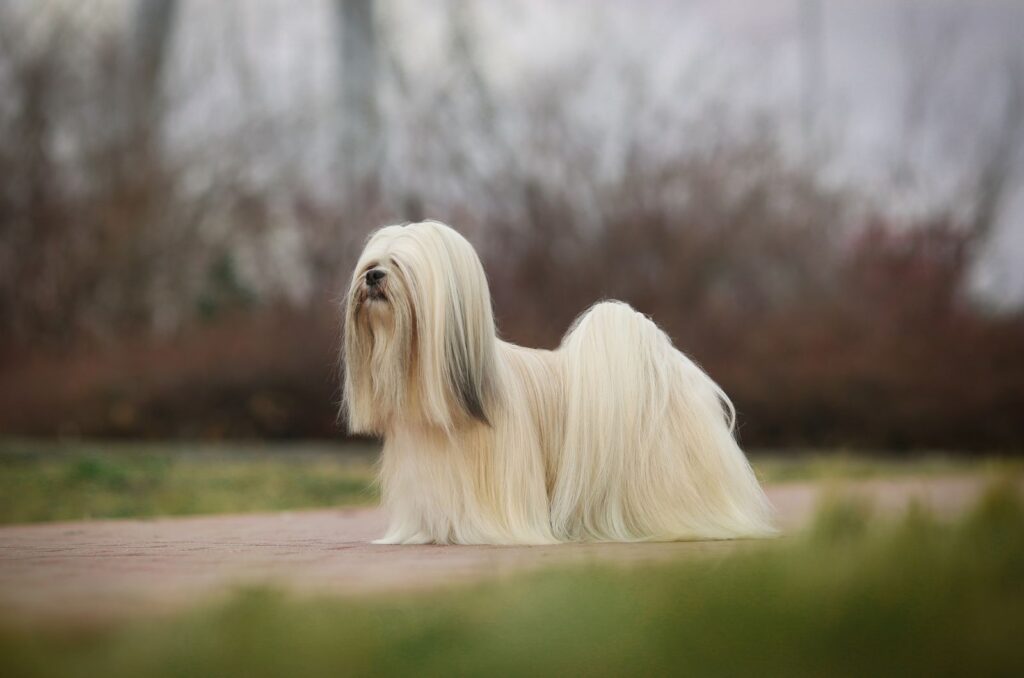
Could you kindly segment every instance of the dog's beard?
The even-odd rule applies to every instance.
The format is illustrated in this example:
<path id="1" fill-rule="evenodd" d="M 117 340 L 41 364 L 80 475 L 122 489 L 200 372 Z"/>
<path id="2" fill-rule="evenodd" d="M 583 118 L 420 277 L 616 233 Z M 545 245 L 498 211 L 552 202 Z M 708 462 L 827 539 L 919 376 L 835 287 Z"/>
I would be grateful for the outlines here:
<path id="1" fill-rule="evenodd" d="M 370 433 L 382 434 L 395 415 L 405 409 L 412 355 L 412 309 L 396 289 L 370 290 L 361 282 L 354 285 L 353 295 L 350 300 L 345 341 L 346 367 L 348 374 L 345 397 L 348 404 L 352 428 Z"/>

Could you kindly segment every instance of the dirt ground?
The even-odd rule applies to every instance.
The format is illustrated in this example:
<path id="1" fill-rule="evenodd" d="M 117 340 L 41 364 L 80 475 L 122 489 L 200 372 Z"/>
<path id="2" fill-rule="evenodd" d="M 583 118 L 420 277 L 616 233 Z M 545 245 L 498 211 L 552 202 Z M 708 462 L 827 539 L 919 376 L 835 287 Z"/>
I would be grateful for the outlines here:
<path id="1" fill-rule="evenodd" d="M 368 542 L 382 534 L 386 518 L 380 509 L 359 508 L 265 514 L 41 524 L 0 528 L 0 607 L 6 616 L 30 620 L 54 618 L 70 622 L 100 620 L 170 609 L 247 584 L 269 583 L 300 592 L 372 593 L 423 588 L 509 574 L 557 564 L 606 561 L 628 564 L 686 557 L 709 557 L 749 546 L 754 542 L 701 542 L 645 544 L 581 544 L 535 547 L 455 546 L 378 546 Z M 842 484 L 787 483 L 766 487 L 784 531 L 792 533 L 805 526 L 825 493 L 857 494 L 870 499 L 879 511 L 896 512 L 917 499 L 941 515 L 953 515 L 970 505 L 986 487 L 986 480 L 978 475 L 846 482 Z"/>

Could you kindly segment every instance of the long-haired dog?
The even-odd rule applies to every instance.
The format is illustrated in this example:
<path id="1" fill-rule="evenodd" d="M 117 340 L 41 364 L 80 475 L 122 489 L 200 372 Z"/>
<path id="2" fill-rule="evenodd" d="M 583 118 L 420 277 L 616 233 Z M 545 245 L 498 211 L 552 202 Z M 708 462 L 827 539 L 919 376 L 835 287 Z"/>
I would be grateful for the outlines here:
<path id="1" fill-rule="evenodd" d="M 652 321 L 623 302 L 599 302 L 577 319 L 556 351 L 536 350 L 510 344 L 497 337 L 486 274 L 472 246 L 458 232 L 436 221 L 381 228 L 371 236 L 356 266 L 346 302 L 344 342 L 344 401 L 350 431 L 383 436 L 381 484 L 390 524 L 381 543 L 536 544 L 585 540 L 618 541 L 717 539 L 766 536 L 773 533 L 769 504 L 732 433 L 734 410 L 726 395 L 702 370 L 681 353 Z"/>

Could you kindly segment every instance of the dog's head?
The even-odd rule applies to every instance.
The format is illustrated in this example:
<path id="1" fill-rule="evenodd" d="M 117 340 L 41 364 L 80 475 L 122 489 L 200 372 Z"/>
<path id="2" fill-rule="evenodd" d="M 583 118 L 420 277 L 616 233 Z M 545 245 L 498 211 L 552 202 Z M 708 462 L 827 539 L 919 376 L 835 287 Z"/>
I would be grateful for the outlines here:
<path id="1" fill-rule="evenodd" d="M 481 263 L 471 245 L 453 229 L 436 221 L 384 227 L 371 235 L 355 268 L 346 300 L 344 336 L 344 398 L 350 431 L 382 435 L 395 423 L 433 426 L 448 430 L 473 420 L 487 423 L 495 389 L 495 330 L 488 286 Z"/>

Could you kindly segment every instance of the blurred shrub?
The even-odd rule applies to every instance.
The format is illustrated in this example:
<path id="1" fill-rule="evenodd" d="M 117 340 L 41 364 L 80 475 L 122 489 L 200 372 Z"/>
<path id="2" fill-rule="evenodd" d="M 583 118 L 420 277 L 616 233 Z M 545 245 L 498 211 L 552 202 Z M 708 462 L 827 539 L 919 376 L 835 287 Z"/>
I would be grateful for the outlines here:
<path id="1" fill-rule="evenodd" d="M 336 432 L 335 415 L 339 396 L 335 351 L 338 332 L 331 308 L 320 314 L 283 310 L 266 310 L 259 314 L 229 316 L 226 320 L 167 338 L 140 336 L 100 348 L 86 346 L 63 353 L 23 352 L 17 362 L 8 364 L 0 377 L 0 429 L 28 434 L 97 435 L 124 437 L 186 436 L 217 439 L 227 437 L 328 437 Z"/>
<path id="2" fill-rule="evenodd" d="M 554 69 L 508 101 L 489 89 L 461 33 L 451 80 L 410 77 L 397 57 L 385 90 L 402 104 L 385 109 L 388 152 L 362 192 L 305 176 L 266 137 L 278 135 L 297 146 L 311 139 L 263 111 L 246 109 L 237 130 L 198 150 L 169 141 L 166 122 L 189 93 L 174 90 L 141 104 L 118 28 L 83 31 L 70 19 L 29 35 L 7 6 L 0 6 L 0 176 L 0 266 L 0 431 L 10 433 L 145 436 L 330 436 L 336 431 L 338 295 L 366 232 L 383 223 L 431 217 L 449 221 L 473 240 L 486 264 L 502 336 L 531 346 L 554 347 L 574 316 L 604 296 L 624 299 L 651 316 L 733 396 L 739 411 L 744 444 L 1024 449 L 1024 314 L 983 309 L 966 294 L 966 278 L 991 227 L 992 200 L 979 202 L 983 218 L 960 205 L 897 219 L 883 202 L 826 182 L 826 161 L 791 157 L 779 121 L 714 103 L 685 121 L 648 96 L 644 72 L 623 69 L 623 128 L 613 144 L 579 112 L 580 101 L 601 82 L 585 67 Z M 256 182 L 252 165 L 271 177 Z"/>

